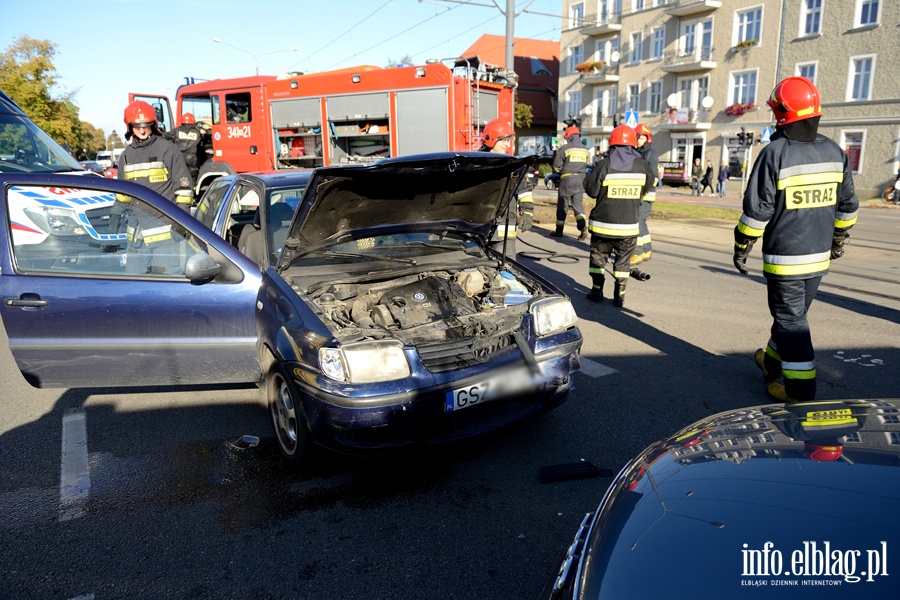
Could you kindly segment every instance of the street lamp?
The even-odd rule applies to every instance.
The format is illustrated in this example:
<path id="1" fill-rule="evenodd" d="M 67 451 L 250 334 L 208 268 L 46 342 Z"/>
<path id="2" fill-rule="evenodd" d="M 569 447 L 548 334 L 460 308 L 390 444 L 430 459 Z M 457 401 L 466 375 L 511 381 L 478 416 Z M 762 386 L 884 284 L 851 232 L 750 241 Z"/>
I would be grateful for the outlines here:
<path id="1" fill-rule="evenodd" d="M 286 49 L 258 54 L 255 54 L 249 51 L 226 42 L 218 38 L 213 38 L 213 42 L 222 44 L 251 55 L 254 59 L 256 64 L 255 74 L 259 76 L 259 58 L 267 55 L 284 52 L 294 52 L 298 50 L 297 46 Z"/>

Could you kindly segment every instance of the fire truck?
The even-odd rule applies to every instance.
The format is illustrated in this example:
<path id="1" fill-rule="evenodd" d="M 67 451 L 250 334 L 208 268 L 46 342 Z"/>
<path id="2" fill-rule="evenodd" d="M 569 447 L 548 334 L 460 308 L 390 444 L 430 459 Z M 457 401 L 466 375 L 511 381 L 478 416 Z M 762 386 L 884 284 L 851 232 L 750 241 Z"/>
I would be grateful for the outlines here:
<path id="1" fill-rule="evenodd" d="M 186 83 L 177 89 L 174 112 L 168 97 L 154 94 L 130 93 L 129 100 L 145 100 L 155 107 L 161 130 L 169 130 L 181 124 L 181 115 L 192 112 L 198 124 L 204 124 L 211 132 L 211 147 L 195 182 L 195 193 L 198 198 L 214 178 L 228 174 L 372 162 L 383 158 L 427 152 L 479 150 L 481 128 L 494 118 L 504 118 L 513 123 L 513 85 L 501 70 L 477 70 L 465 64 L 449 67 L 437 61 L 428 65 L 391 68 L 363 66 L 311 74 L 292 74 L 285 76 L 259 76 Z"/>

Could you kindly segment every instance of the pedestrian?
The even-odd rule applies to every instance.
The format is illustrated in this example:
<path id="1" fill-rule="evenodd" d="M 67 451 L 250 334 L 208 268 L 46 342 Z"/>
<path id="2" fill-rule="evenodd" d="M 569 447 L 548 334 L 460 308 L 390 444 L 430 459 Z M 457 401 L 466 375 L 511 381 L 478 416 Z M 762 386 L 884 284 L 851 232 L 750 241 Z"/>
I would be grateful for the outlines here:
<path id="1" fill-rule="evenodd" d="M 119 157 L 117 177 L 145 185 L 188 211 L 192 201 L 193 181 L 183 156 L 174 143 L 164 138 L 157 125 L 157 117 L 154 109 L 146 102 L 137 100 L 130 103 L 124 110 L 124 119 L 126 126 L 125 140 L 133 139 Z"/>
<path id="2" fill-rule="evenodd" d="M 771 334 L 765 349 L 757 350 L 754 360 L 763 373 L 767 394 L 779 401 L 813 401 L 816 394 L 816 364 L 807 315 L 822 278 L 828 272 L 830 261 L 842 257 L 849 230 L 856 222 L 859 203 L 855 192 L 848 155 L 835 142 L 817 132 L 822 113 L 820 96 L 815 84 L 803 77 L 788 77 L 777 84 L 767 102 L 776 119 L 776 130 L 754 163 L 743 201 L 743 213 L 735 229 L 734 265 L 743 274 L 747 274 L 746 260 L 754 243 L 762 237 L 763 269 L 767 285 L 768 306 L 773 319 Z"/>
<path id="3" fill-rule="evenodd" d="M 701 197 L 708 186 L 709 191 L 708 193 L 709 197 L 713 197 L 713 188 L 712 184 L 713 176 L 713 167 L 711 162 L 708 158 L 705 171 L 703 176 L 701 179 L 701 184 L 702 186 L 699 194 Z"/>
<path id="4" fill-rule="evenodd" d="M 557 202 L 556 219 L 556 229 L 549 234 L 554 237 L 563 237 L 563 231 L 569 207 L 573 209 L 579 234 L 578 239 L 583 241 L 588 239 L 587 220 L 583 205 L 584 183 L 587 168 L 592 165 L 591 153 L 582 143 L 579 129 L 574 126 L 569 126 L 564 133 L 565 144 L 559 147 L 554 158 L 552 167 L 554 171 L 560 173 Z"/>
<path id="5" fill-rule="evenodd" d="M 727 182 L 730 176 L 730 169 L 727 162 L 723 160 L 721 163 L 717 178 L 718 182 L 717 193 L 720 198 L 725 198 L 726 196 Z"/>
<path id="6" fill-rule="evenodd" d="M 655 179 L 655 173 L 637 151 L 637 137 L 633 129 L 624 124 L 611 131 L 609 156 L 601 161 L 585 179 L 584 187 L 587 194 L 597 200 L 588 222 L 591 240 L 589 273 L 592 281 L 592 287 L 586 298 L 595 302 L 602 302 L 606 263 L 611 253 L 615 253 L 613 275 L 615 279 L 614 303 L 618 308 L 624 305 L 625 292 L 630 273 L 630 259 L 635 250 L 639 227 L 639 211 L 642 199 L 651 192 Z"/>
<path id="7" fill-rule="evenodd" d="M 691 174 L 691 195 L 699 195 L 700 185 L 700 181 L 703 171 L 700 158 L 694 158 Z"/>
<path id="8" fill-rule="evenodd" d="M 210 146 L 210 136 L 208 132 L 196 124 L 193 113 L 183 113 L 182 118 L 182 125 L 162 135 L 174 143 L 182 154 L 192 178 L 193 182 L 197 182 L 200 167 L 207 157 L 206 149 Z"/>
<path id="9" fill-rule="evenodd" d="M 652 190 L 642 200 L 639 213 L 639 232 L 636 249 L 631 258 L 630 263 L 634 266 L 645 260 L 650 260 L 652 253 L 652 243 L 647 221 L 652 210 L 653 203 L 656 198 L 656 191 L 658 183 L 659 161 L 655 150 L 652 146 L 652 133 L 647 125 L 640 123 L 635 129 L 637 136 L 637 149 L 642 158 L 647 161 L 653 173 L 657 174 Z"/>
<path id="10" fill-rule="evenodd" d="M 490 243 L 495 250 L 503 253 L 505 247 L 506 257 L 515 258 L 517 230 L 524 232 L 530 230 L 533 224 L 534 204 L 531 187 L 527 182 L 527 178 L 523 177 L 516 191 L 517 199 L 516 207 L 509 206 L 505 212 L 499 219 L 499 223 L 493 238 Z M 485 125 L 481 137 L 482 143 L 480 151 L 510 155 L 515 135 L 510 123 L 501 119 L 494 119 Z"/>

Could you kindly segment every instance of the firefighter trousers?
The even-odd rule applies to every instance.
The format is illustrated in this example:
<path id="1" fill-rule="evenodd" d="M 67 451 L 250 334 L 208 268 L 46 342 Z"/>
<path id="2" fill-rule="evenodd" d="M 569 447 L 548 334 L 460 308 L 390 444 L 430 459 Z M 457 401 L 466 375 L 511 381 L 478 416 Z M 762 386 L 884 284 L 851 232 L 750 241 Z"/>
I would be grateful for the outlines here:
<path id="1" fill-rule="evenodd" d="M 637 239 L 637 244 L 636 253 L 641 255 L 652 251 L 651 235 L 647 223 L 648 218 L 652 210 L 653 202 L 643 200 L 640 206 L 639 213 L 639 235 Z"/>
<path id="2" fill-rule="evenodd" d="M 616 280 L 616 287 L 623 295 L 630 275 L 630 259 L 636 247 L 636 237 L 622 238 L 611 238 L 592 235 L 591 242 L 589 271 L 592 279 L 592 285 L 598 289 L 602 289 L 606 265 L 611 253 L 615 253 L 613 268 L 613 275 Z"/>
<path id="3" fill-rule="evenodd" d="M 560 184 L 558 189 L 558 193 L 556 217 L 556 230 L 562 232 L 570 206 L 574 213 L 578 230 L 583 232 L 587 223 L 587 219 L 583 205 L 584 188 L 583 187 L 583 177 L 570 176 L 565 178 L 560 177 Z"/>
<path id="4" fill-rule="evenodd" d="M 799 280 L 789 280 L 767 279 L 767 293 L 769 310 L 773 318 L 771 336 L 766 348 L 764 360 L 767 372 L 775 376 L 781 374 L 784 378 L 786 394 L 793 399 L 803 401 L 811 401 L 815 399 L 816 391 L 816 373 L 814 352 L 807 315 L 821 281 L 821 276 L 809 279 Z"/>

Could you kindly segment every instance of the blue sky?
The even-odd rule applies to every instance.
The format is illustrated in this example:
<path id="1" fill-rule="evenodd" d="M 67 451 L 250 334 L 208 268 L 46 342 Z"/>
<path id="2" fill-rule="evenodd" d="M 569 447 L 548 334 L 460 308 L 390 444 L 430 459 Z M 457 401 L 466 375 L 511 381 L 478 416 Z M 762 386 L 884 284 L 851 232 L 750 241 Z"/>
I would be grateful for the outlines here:
<path id="1" fill-rule="evenodd" d="M 21 34 L 58 44 L 54 64 L 61 81 L 57 93 L 74 91 L 81 118 L 106 132 L 123 132 L 122 114 L 130 92 L 173 94 L 188 75 L 198 80 L 253 75 L 258 62 L 260 74 L 276 75 L 282 71 L 316 72 L 365 64 L 383 66 L 408 54 L 419 65 L 429 58 L 454 58 L 484 34 L 505 35 L 506 19 L 491 0 L 470 0 L 470 5 L 428 0 L 216 0 L 92 0 L 88 3 L 56 0 L 18 0 L 4 5 L 0 22 L 0 41 L 4 50 Z M 516 0 L 518 16 L 515 21 L 515 37 L 549 40 L 559 40 L 561 19 L 557 17 L 562 9 L 560 0 Z M 213 42 L 215 37 L 232 46 Z M 496 0 L 505 9 L 507 0 Z"/>

